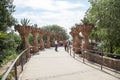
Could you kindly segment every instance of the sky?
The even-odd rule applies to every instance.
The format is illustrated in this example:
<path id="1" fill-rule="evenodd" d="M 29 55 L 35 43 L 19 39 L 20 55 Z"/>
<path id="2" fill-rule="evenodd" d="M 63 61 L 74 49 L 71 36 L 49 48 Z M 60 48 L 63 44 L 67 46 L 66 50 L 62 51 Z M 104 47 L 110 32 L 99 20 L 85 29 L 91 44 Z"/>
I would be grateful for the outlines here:
<path id="1" fill-rule="evenodd" d="M 87 1 L 89 0 L 14 0 L 13 4 L 16 6 L 15 10 L 16 10 L 13 15 L 18 21 L 19 23 L 21 19 L 25 18 L 30 19 L 30 22 L 32 25 L 37 24 L 39 28 L 43 26 L 56 24 L 60 26 L 65 28 L 68 31 L 66 32 L 70 32 L 70 28 L 76 24 L 76 23 L 80 23 L 80 20 L 84 18 L 85 13 L 90 6 L 89 2 Z"/>

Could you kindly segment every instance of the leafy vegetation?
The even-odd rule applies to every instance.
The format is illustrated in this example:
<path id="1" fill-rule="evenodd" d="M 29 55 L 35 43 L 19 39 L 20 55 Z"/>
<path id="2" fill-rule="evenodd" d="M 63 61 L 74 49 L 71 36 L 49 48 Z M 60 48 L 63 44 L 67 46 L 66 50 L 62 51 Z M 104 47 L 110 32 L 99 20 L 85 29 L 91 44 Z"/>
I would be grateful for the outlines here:
<path id="1" fill-rule="evenodd" d="M 120 32 L 119 34 L 120 28 L 120 15 L 118 15 L 120 12 L 120 0 L 89 0 L 89 1 L 91 5 L 91 6 L 86 13 L 86 16 L 85 16 L 88 20 L 91 23 L 95 25 L 95 27 L 93 31 L 92 32 L 90 37 L 93 39 L 95 39 L 100 45 L 101 43 L 101 48 L 102 46 L 101 50 L 103 50 L 107 52 L 113 53 L 120 54 L 120 42 L 119 44 L 120 38 Z"/>
<path id="2" fill-rule="evenodd" d="M 11 0 L 0 0 L 0 16 L 1 14 L 0 19 L 0 31 L 6 32 L 8 27 L 10 27 L 15 24 L 16 21 L 14 17 L 13 19 L 12 13 L 16 10 L 14 10 L 15 6 L 12 4 L 13 3 L 9 1 Z"/>
<path id="3" fill-rule="evenodd" d="M 61 34 L 63 36 L 63 40 L 65 40 L 69 38 L 68 34 L 67 34 L 65 29 L 63 27 L 56 25 L 46 25 L 48 26 L 44 26 L 41 28 L 47 31 L 49 31 L 55 34 Z"/>
<path id="4" fill-rule="evenodd" d="M 8 33 L 6 38 L 5 39 L 1 39 L 0 42 L 1 43 L 0 46 L 1 51 L 0 52 L 0 59 L 1 63 L 3 63 L 4 64 L 8 61 L 16 57 L 16 53 L 17 55 L 18 53 L 17 49 L 18 47 L 21 43 L 21 38 L 16 34 L 12 33 Z M 0 64 L 0 66 L 1 65 L 3 64 Z"/>
<path id="5" fill-rule="evenodd" d="M 9 2 L 12 0 L 0 0 L 0 16 L 1 14 L 0 19 L 0 66 L 1 66 L 17 56 L 17 55 L 19 51 L 17 51 L 18 46 L 21 44 L 21 38 L 16 34 L 12 31 L 10 33 L 6 32 L 8 31 L 8 27 L 9 28 L 15 24 L 16 24 L 17 21 L 15 19 L 12 15 L 12 14 L 15 10 L 14 11 L 15 7 L 12 3 L 13 2 Z"/>
<path id="6" fill-rule="evenodd" d="M 22 26 L 29 26 L 30 24 L 30 19 L 24 18 L 20 20 L 22 21 L 21 22 Z"/>

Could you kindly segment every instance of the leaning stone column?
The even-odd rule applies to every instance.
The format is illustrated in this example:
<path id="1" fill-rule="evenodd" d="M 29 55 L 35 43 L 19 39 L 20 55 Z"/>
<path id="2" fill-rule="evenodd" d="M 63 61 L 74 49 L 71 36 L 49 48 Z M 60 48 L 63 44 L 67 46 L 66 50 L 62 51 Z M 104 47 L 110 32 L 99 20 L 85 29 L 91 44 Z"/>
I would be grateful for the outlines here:
<path id="1" fill-rule="evenodd" d="M 27 26 L 15 25 L 15 31 L 16 29 L 19 33 L 24 43 L 24 49 L 26 49 L 30 47 L 29 40 L 29 34 L 31 31 L 31 27 L 29 26 Z M 29 50 L 25 53 L 27 53 L 27 57 L 30 57 L 30 50 Z"/>
<path id="2" fill-rule="evenodd" d="M 44 31 L 41 29 L 39 29 L 40 42 L 40 50 L 42 50 L 46 47 L 44 47 L 44 43 L 43 39 Z"/>
<path id="3" fill-rule="evenodd" d="M 79 34 L 79 31 L 77 31 L 77 28 L 73 28 L 70 30 L 73 30 L 69 33 L 72 35 L 73 39 L 73 51 L 76 53 L 81 53 L 81 42 L 82 38 Z"/>
<path id="4" fill-rule="evenodd" d="M 82 48 L 85 49 L 90 49 L 89 42 L 89 38 L 88 38 L 91 31 L 93 27 L 92 25 L 82 25 L 81 28 L 80 28 L 83 35 L 84 44 L 83 42 L 82 44 Z"/>
<path id="5" fill-rule="evenodd" d="M 55 34 L 52 33 L 51 35 L 52 43 L 51 41 L 51 46 L 54 47 L 55 43 L 54 45 L 55 39 Z"/>
<path id="6" fill-rule="evenodd" d="M 40 34 L 40 49 L 43 50 L 44 48 L 44 43 L 43 38 L 43 34 Z"/>
<path id="7" fill-rule="evenodd" d="M 46 48 L 50 48 L 51 46 L 50 39 L 51 33 L 49 32 L 47 32 L 47 44 Z"/>
<path id="8" fill-rule="evenodd" d="M 39 32 L 37 28 L 32 28 L 33 41 L 33 51 L 34 53 L 39 51 L 39 47 L 37 37 L 38 39 L 38 32 Z"/>

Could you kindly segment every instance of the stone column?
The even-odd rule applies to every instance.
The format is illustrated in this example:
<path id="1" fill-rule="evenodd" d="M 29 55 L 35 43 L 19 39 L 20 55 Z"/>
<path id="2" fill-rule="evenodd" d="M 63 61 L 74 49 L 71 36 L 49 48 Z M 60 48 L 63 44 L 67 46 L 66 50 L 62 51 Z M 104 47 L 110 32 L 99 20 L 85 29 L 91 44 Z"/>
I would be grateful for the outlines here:
<path id="1" fill-rule="evenodd" d="M 47 32 L 47 44 L 46 48 L 50 48 L 51 46 L 50 39 L 51 33 L 49 32 Z"/>
<path id="2" fill-rule="evenodd" d="M 40 41 L 39 46 L 40 48 L 38 49 L 43 50 L 45 48 L 44 45 L 43 37 L 45 33 L 43 32 L 45 31 L 39 28 L 39 33 Z"/>
<path id="3" fill-rule="evenodd" d="M 83 37 L 84 44 L 83 42 L 82 44 L 82 48 L 85 49 L 90 49 L 89 42 L 89 38 L 88 38 L 91 31 L 93 27 L 92 25 L 82 25 L 81 28 L 80 27 Z"/>
<path id="4" fill-rule="evenodd" d="M 15 25 L 15 31 L 16 29 L 19 33 L 24 43 L 24 49 L 26 49 L 30 47 L 29 40 L 29 34 L 31 31 L 31 27 L 29 26 L 27 26 Z M 26 51 L 27 55 L 27 57 L 30 57 L 30 50 Z"/>
<path id="5" fill-rule="evenodd" d="M 37 28 L 32 28 L 33 41 L 33 51 L 34 53 L 39 51 L 38 38 L 37 40 L 38 36 L 38 32 L 39 32 Z"/>
<path id="6" fill-rule="evenodd" d="M 43 50 L 44 48 L 44 43 L 43 38 L 43 34 L 40 34 L 40 49 Z"/>
<path id="7" fill-rule="evenodd" d="M 52 33 L 51 36 L 52 41 L 51 46 L 54 47 L 55 43 L 54 45 L 55 39 L 55 34 Z"/>
<path id="8" fill-rule="evenodd" d="M 73 38 L 73 45 L 72 43 L 73 47 L 73 51 L 76 53 L 81 53 L 81 42 L 82 38 L 79 34 L 79 31 L 77 31 L 77 28 L 72 28 L 72 31 L 70 33 Z"/>

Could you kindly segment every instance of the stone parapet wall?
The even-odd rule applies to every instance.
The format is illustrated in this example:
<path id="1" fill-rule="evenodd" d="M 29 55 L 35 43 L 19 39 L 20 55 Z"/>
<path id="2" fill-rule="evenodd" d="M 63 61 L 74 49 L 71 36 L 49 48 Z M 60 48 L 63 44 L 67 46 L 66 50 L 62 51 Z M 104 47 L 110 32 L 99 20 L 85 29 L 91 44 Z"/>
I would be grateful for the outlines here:
<path id="1" fill-rule="evenodd" d="M 103 59 L 101 55 L 100 57 L 100 55 L 87 52 L 86 54 L 85 52 L 85 58 L 90 61 L 97 63 L 101 65 L 101 64 L 105 66 L 113 69 L 118 70 L 120 71 L 120 60 L 119 59 L 115 59 L 103 56 Z"/>
<path id="2" fill-rule="evenodd" d="M 120 60 L 119 59 L 115 59 L 106 57 L 103 57 L 103 63 L 105 64 L 102 64 L 110 68 L 115 69 L 120 71 Z"/>

